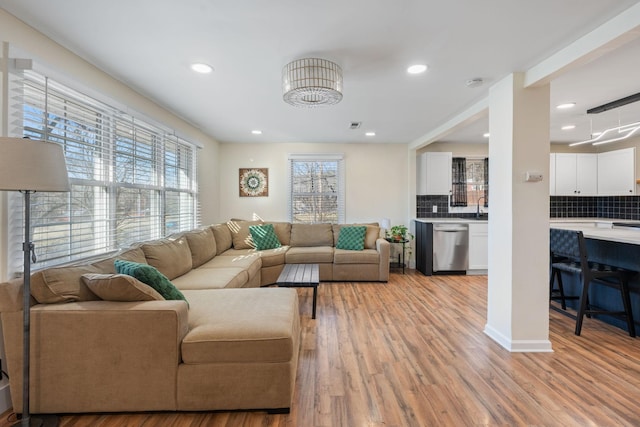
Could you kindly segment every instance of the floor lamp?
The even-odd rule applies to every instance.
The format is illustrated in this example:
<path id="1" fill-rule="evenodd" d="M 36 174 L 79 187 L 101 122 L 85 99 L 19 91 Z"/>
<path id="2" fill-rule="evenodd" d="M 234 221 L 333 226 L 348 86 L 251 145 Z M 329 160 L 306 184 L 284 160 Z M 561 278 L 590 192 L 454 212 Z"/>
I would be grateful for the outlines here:
<path id="1" fill-rule="evenodd" d="M 24 194 L 24 235 L 23 250 L 24 254 L 23 287 L 23 368 L 22 417 L 17 425 L 26 426 L 42 426 L 44 420 L 30 417 L 29 396 L 30 352 L 30 285 L 31 263 L 32 255 L 35 263 L 34 246 L 31 241 L 30 228 L 30 195 L 36 191 L 45 192 L 68 192 L 70 189 L 63 149 L 61 145 L 47 142 L 18 138 L 12 138 L 0 137 L 0 190 L 19 191 Z"/>

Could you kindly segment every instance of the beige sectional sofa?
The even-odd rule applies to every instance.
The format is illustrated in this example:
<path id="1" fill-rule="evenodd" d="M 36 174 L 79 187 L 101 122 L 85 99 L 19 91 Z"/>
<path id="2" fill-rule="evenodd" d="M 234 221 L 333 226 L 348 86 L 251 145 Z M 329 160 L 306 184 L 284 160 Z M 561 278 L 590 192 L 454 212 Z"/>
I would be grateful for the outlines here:
<path id="1" fill-rule="evenodd" d="M 319 263 L 321 281 L 387 281 L 389 272 L 389 243 L 379 237 L 379 227 L 369 223 L 363 251 L 351 251 L 335 248 L 341 226 L 326 224 L 306 225 L 272 222 L 281 244 L 279 248 L 260 251 L 254 248 L 248 227 L 256 222 L 234 220 L 150 242 L 141 243 L 109 257 L 38 271 L 32 275 L 30 407 L 33 413 L 53 413 L 262 409 L 274 412 L 288 411 L 292 403 L 300 342 L 300 324 L 297 290 L 288 288 L 261 287 L 274 284 L 285 263 Z M 0 307 L 13 407 L 22 409 L 22 284 L 20 279 L 0 284 Z M 158 269 L 187 300 L 165 300 L 157 291 L 130 276 L 116 274 L 115 260 L 123 260 Z"/>

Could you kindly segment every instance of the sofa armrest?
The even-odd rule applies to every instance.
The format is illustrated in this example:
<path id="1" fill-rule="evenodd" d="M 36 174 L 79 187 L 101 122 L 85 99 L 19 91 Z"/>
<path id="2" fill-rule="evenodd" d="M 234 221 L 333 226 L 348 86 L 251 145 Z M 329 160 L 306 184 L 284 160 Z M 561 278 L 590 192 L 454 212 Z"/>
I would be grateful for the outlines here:
<path id="1" fill-rule="evenodd" d="M 40 413 L 164 410 L 176 408 L 176 390 L 177 367 L 181 360 L 180 343 L 188 331 L 188 308 L 184 301 L 111 302 L 106 301 L 86 301 L 64 304 L 38 304 L 31 308 L 31 410 Z M 13 407 L 22 408 L 22 312 L 7 312 L 2 314 L 2 320 Z"/>
<path id="2" fill-rule="evenodd" d="M 380 257 L 379 272 L 379 280 L 382 281 L 387 282 L 389 278 L 390 260 L 390 243 L 383 238 L 378 238 L 376 241 L 376 249 L 379 253 Z"/>

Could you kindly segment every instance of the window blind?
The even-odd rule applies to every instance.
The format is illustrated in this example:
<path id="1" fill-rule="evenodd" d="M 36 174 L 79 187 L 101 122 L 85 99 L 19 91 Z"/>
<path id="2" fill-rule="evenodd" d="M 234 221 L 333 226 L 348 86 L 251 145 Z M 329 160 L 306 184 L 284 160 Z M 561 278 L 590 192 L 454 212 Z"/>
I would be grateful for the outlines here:
<path id="1" fill-rule="evenodd" d="M 467 188 L 466 165 L 466 158 L 454 157 L 452 160 L 452 193 L 450 199 L 450 206 L 455 207 L 467 206 Z"/>
<path id="2" fill-rule="evenodd" d="M 32 195 L 32 236 L 38 260 L 34 267 L 40 268 L 111 251 L 129 246 L 133 242 L 158 238 L 164 235 L 198 226 L 198 200 L 195 146 L 171 134 L 169 130 L 150 124 L 56 82 L 33 71 L 25 71 L 14 75 L 12 113 L 18 129 L 13 133 L 61 144 L 64 148 L 71 188 L 71 193 L 36 193 Z M 10 193 L 9 208 L 9 241 L 12 257 L 8 262 L 13 271 L 22 271 L 23 209 L 20 193 Z"/>
<path id="3" fill-rule="evenodd" d="M 344 174 L 344 160 L 342 155 L 327 155 L 291 154 L 289 158 L 289 217 L 291 222 L 300 223 L 344 223 L 345 219 Z"/>

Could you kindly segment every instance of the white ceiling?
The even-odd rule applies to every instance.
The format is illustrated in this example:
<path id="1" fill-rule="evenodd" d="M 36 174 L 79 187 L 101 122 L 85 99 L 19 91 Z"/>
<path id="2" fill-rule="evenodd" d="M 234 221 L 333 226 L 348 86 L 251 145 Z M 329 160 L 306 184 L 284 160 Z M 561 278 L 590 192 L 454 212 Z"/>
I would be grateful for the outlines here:
<path id="1" fill-rule="evenodd" d="M 287 0 L 269 1 L 247 0 L 113 0 L 100 2 L 81 0 L 0 0 L 1 7 L 93 64 L 182 117 L 220 142 L 364 142 L 411 143 L 484 97 L 490 85 L 513 71 L 525 71 L 636 3 L 630 0 L 459 0 L 453 1 L 425 0 Z M 585 116 L 587 109 L 640 91 L 640 40 L 633 41 L 602 58 L 552 81 L 551 104 L 568 101 L 578 102 L 575 109 L 561 114 L 552 109 L 552 141 L 569 142 L 588 138 L 590 127 L 606 115 L 616 123 L 623 118 L 620 109 L 604 113 L 597 119 Z M 287 62 L 305 57 L 321 57 L 338 63 L 344 71 L 344 98 L 338 105 L 314 109 L 295 108 L 282 101 L 281 70 Z M 446 139 L 481 142 L 488 125 L 485 118 Z M 209 75 L 197 75 L 188 68 L 192 62 L 206 62 L 216 69 Z M 426 74 L 410 76 L 405 69 L 416 62 L 430 65 Z M 635 121 L 640 121 L 640 104 L 622 108 Z M 479 88 L 466 88 L 466 80 L 479 77 L 487 82 Z M 573 122 L 578 126 L 574 132 L 556 131 L 561 125 Z M 349 122 L 362 121 L 361 129 L 349 130 Z M 376 137 L 364 137 L 364 131 L 376 131 Z M 253 129 L 262 129 L 263 135 L 251 135 Z"/>

